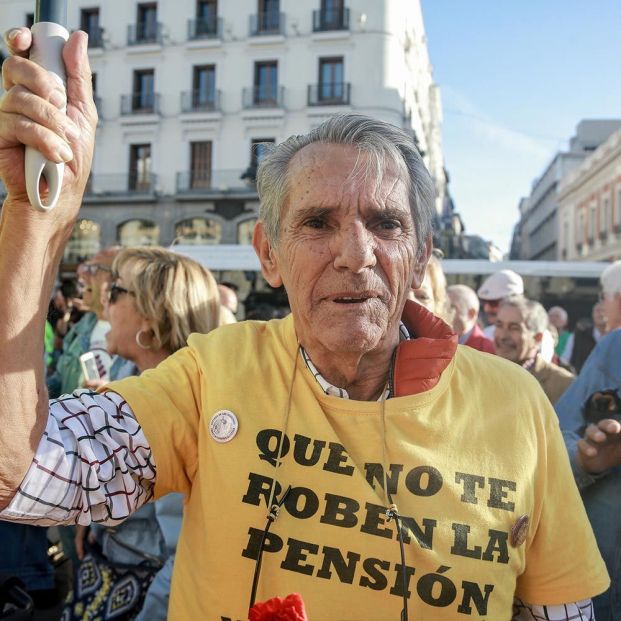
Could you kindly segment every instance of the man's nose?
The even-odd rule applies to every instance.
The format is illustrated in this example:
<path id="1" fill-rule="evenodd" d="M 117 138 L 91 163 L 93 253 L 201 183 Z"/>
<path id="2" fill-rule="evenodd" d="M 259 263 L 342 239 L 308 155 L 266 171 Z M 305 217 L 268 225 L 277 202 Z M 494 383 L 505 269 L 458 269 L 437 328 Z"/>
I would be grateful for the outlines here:
<path id="1" fill-rule="evenodd" d="M 334 265 L 336 269 L 346 269 L 358 273 L 376 264 L 375 247 L 375 241 L 372 234 L 363 223 L 358 222 L 340 231 L 333 240 L 333 246 L 332 250 L 334 258 Z"/>

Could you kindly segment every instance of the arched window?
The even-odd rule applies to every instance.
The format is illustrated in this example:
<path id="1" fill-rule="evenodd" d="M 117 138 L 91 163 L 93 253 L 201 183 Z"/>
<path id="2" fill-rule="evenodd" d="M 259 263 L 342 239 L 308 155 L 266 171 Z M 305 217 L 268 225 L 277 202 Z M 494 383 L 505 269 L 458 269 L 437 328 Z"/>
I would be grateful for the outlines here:
<path id="1" fill-rule="evenodd" d="M 253 218 L 240 222 L 237 227 L 237 238 L 238 244 L 245 245 L 252 245 L 253 232 L 257 219 Z"/>
<path id="2" fill-rule="evenodd" d="M 100 224 L 87 219 L 81 219 L 76 222 L 73 231 L 64 251 L 63 262 L 68 263 L 79 263 L 98 253 L 100 249 Z"/>
<path id="3" fill-rule="evenodd" d="M 153 246 L 159 244 L 159 226 L 150 221 L 144 220 L 131 220 L 119 225 L 117 232 L 117 239 L 119 244 L 124 247 L 141 246 Z"/>
<path id="4" fill-rule="evenodd" d="M 206 218 L 198 217 L 184 220 L 177 223 L 175 229 L 175 238 L 178 244 L 201 245 L 212 245 L 219 244 L 222 236 L 221 225 L 218 221 Z"/>

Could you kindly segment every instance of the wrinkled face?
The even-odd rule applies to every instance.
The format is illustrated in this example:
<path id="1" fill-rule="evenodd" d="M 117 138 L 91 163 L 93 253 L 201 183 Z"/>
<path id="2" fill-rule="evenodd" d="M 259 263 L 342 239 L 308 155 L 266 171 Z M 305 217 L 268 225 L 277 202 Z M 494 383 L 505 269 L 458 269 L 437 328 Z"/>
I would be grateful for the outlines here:
<path id="1" fill-rule="evenodd" d="M 608 320 L 607 313 L 610 310 L 611 304 L 606 301 L 612 299 L 611 295 L 607 293 L 602 293 L 603 298 L 602 301 L 595 304 L 592 310 L 592 318 L 594 324 L 600 331 L 606 329 Z"/>
<path id="2" fill-rule="evenodd" d="M 106 336 L 108 352 L 112 355 L 117 355 L 134 362 L 139 348 L 136 343 L 136 335 L 139 330 L 144 329 L 144 320 L 138 312 L 135 305 L 134 296 L 130 293 L 116 291 L 116 301 L 109 301 L 106 305 L 106 314 L 111 327 Z M 126 269 L 121 269 L 117 279 L 111 284 L 131 290 L 127 276 Z M 148 344 L 148 340 L 143 340 L 143 343 Z"/>
<path id="3" fill-rule="evenodd" d="M 534 355 L 537 349 L 537 342 L 535 337 L 525 324 L 521 311 L 517 308 L 508 305 L 504 305 L 499 308 L 496 319 L 494 340 L 497 355 L 517 363 L 521 363 Z"/>
<path id="4" fill-rule="evenodd" d="M 395 345 L 401 313 L 410 288 L 420 286 L 431 247 L 424 248 L 418 260 L 413 221 L 406 186 L 397 167 L 387 167 L 380 183 L 365 180 L 351 174 L 359 158 L 364 158 L 355 147 L 340 145 L 312 144 L 299 151 L 290 162 L 290 193 L 281 217 L 280 236 L 275 246 L 271 247 L 267 271 L 264 262 L 264 273 L 273 287 L 283 283 L 287 290 L 299 340 L 305 348 L 319 347 L 324 351 L 339 353 L 350 352 L 363 353 Z"/>
<path id="5" fill-rule="evenodd" d="M 467 306 L 458 294 L 449 291 L 447 293 L 450 303 L 450 307 L 453 314 L 452 325 L 454 332 L 460 336 L 470 330 L 474 323 L 475 314 L 473 310 L 473 316 L 471 317 Z"/>
<path id="6" fill-rule="evenodd" d="M 498 308 L 502 299 L 496 300 L 481 300 L 481 306 L 484 312 L 487 323 L 487 325 L 495 325 L 497 317 Z"/>
<path id="7" fill-rule="evenodd" d="M 548 317 L 551 324 L 556 327 L 559 332 L 563 331 L 567 323 L 565 315 L 558 309 L 553 308 L 548 311 Z"/>
<path id="8" fill-rule="evenodd" d="M 408 297 L 419 304 L 423 306 L 433 313 L 435 312 L 436 303 L 430 277 L 426 274 L 420 287 L 412 289 Z"/>

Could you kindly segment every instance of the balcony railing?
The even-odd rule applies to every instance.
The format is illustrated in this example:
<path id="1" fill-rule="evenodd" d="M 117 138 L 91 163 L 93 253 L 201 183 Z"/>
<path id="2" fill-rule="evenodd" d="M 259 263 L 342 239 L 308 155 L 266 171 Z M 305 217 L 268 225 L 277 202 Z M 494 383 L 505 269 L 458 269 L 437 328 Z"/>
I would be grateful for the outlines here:
<path id="1" fill-rule="evenodd" d="M 274 87 L 257 86 L 243 89 L 243 108 L 278 108 L 283 107 L 284 95 L 284 87 Z"/>
<path id="2" fill-rule="evenodd" d="M 103 48 L 103 35 L 104 29 L 100 27 L 96 27 L 88 31 L 88 48 Z"/>
<path id="3" fill-rule="evenodd" d="M 210 92 L 202 90 L 193 90 L 191 91 L 186 91 L 181 93 L 181 109 L 183 113 L 194 112 L 212 112 L 220 109 L 220 99 L 221 93 L 219 90 Z"/>
<path id="4" fill-rule="evenodd" d="M 160 114 L 160 97 L 159 93 L 154 93 L 148 92 L 146 93 L 136 93 L 121 96 L 121 114 L 124 116 L 139 114 Z"/>
<path id="5" fill-rule="evenodd" d="M 338 105 L 349 105 L 350 101 L 351 83 L 327 83 L 312 85 L 308 85 L 307 101 L 309 106 Z"/>
<path id="6" fill-rule="evenodd" d="M 128 26 L 128 45 L 130 46 L 148 44 L 161 44 L 163 39 L 163 33 L 162 24 L 158 22 L 159 23 L 142 23 L 132 24 Z"/>
<path id="7" fill-rule="evenodd" d="M 284 34 L 284 26 L 285 20 L 284 13 L 269 12 L 254 14 L 250 16 L 250 36 L 276 35 Z"/>
<path id="8" fill-rule="evenodd" d="M 188 20 L 188 40 L 195 40 L 213 38 L 220 38 L 222 35 L 222 19 L 215 16 L 211 17 L 197 19 Z"/>
<path id="9" fill-rule="evenodd" d="M 313 31 L 316 32 L 345 30 L 349 30 L 350 12 L 349 8 L 342 9 L 313 10 Z"/>
<path id="10" fill-rule="evenodd" d="M 97 174 L 91 175 L 86 191 L 86 197 L 92 198 L 100 196 L 116 196 L 153 195 L 155 191 L 157 179 L 157 175 L 151 174 L 125 173 L 127 174 Z"/>
<path id="11" fill-rule="evenodd" d="M 220 193 L 234 191 L 255 192 L 255 185 L 242 178 L 242 171 L 238 170 L 197 170 L 195 171 L 188 171 L 178 172 L 176 176 L 176 183 L 177 193 L 188 196 L 209 193 Z"/>

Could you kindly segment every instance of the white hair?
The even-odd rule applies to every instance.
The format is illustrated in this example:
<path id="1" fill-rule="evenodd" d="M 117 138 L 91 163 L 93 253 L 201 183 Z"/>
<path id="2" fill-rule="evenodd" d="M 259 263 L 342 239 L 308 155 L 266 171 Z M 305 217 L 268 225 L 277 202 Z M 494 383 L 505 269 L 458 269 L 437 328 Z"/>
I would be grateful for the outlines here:
<path id="1" fill-rule="evenodd" d="M 473 289 L 463 284 L 455 284 L 457 285 L 452 285 L 447 288 L 447 293 L 451 298 L 451 303 L 458 307 L 461 312 L 474 309 L 476 315 L 479 312 L 480 304 L 478 297 Z M 453 299 L 452 295 L 456 296 Z"/>
<path id="2" fill-rule="evenodd" d="M 548 315 L 543 306 L 538 302 L 526 298 L 522 296 L 511 296 L 503 300 L 500 304 L 500 309 L 504 306 L 510 306 L 516 308 L 520 311 L 524 323 L 533 335 L 542 333 L 550 326 Z"/>
<path id="3" fill-rule="evenodd" d="M 267 236 L 273 245 L 278 241 L 281 213 L 289 192 L 289 165 L 294 155 L 304 147 L 314 143 L 349 145 L 358 148 L 360 152 L 368 156 L 365 168 L 353 172 L 368 178 L 372 176 L 380 183 L 384 170 L 391 165 L 397 165 L 403 172 L 408 189 L 409 205 L 412 214 L 418 251 L 422 250 L 431 234 L 435 201 L 435 186 L 411 136 L 401 129 L 382 121 L 358 114 L 334 115 L 307 134 L 292 136 L 277 146 L 261 161 L 257 173 L 257 189 L 260 199 L 260 217 L 264 223 Z"/>
<path id="4" fill-rule="evenodd" d="M 621 260 L 617 260 L 609 265 L 602 273 L 600 277 L 600 280 L 603 291 L 611 295 L 621 293 Z"/>

